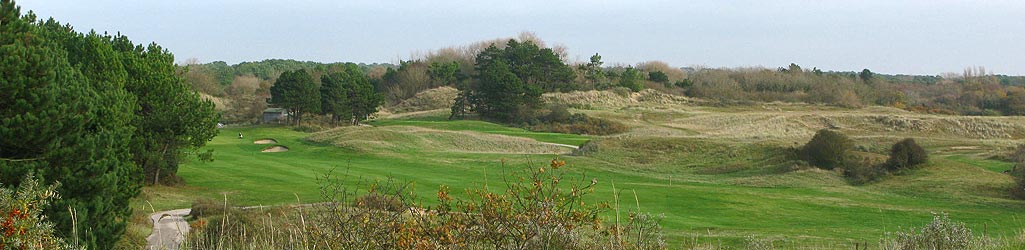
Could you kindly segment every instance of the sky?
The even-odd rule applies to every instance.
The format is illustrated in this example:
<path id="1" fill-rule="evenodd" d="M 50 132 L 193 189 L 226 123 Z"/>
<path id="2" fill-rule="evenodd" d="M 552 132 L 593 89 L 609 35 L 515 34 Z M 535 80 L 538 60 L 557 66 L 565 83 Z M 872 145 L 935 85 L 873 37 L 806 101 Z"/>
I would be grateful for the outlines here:
<path id="1" fill-rule="evenodd" d="M 425 1 L 403 0 L 308 0 L 304 1 L 232 0 L 121 1 L 113 0 L 18 0 L 23 11 L 32 10 L 40 17 L 51 17 L 74 26 L 78 31 L 119 32 L 138 43 L 156 42 L 173 52 L 180 63 L 191 57 L 203 62 L 225 61 L 230 64 L 274 58 L 324 62 L 396 63 L 427 51 L 501 37 L 513 37 L 524 31 L 535 33 L 548 43 L 568 47 L 569 61 L 583 61 L 598 52 L 607 65 L 628 64 L 659 60 L 674 66 L 732 67 L 778 67 L 796 63 L 803 67 L 839 71 L 859 71 L 864 68 L 880 73 L 935 75 L 981 66 L 996 74 L 1025 75 L 1025 1 L 980 0 L 968 1 L 938 0 L 907 1 L 893 0 L 863 0 L 859 1 L 805 0 L 758 1 L 736 0 L 680 1 L 641 0 L 631 1 L 575 0 L 447 0 Z"/>

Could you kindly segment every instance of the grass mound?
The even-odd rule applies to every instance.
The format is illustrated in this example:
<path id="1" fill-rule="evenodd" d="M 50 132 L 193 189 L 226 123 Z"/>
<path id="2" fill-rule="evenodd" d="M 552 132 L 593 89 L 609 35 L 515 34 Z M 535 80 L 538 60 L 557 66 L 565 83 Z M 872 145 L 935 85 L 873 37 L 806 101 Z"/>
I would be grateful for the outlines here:
<path id="1" fill-rule="evenodd" d="M 687 105 L 694 102 L 692 99 L 686 97 L 673 95 L 651 89 L 647 89 L 636 93 L 631 93 L 627 95 L 621 95 L 609 90 L 599 91 L 595 90 L 587 91 L 577 91 L 566 93 L 547 93 L 542 96 L 543 102 L 551 104 L 562 104 L 573 108 L 582 109 L 615 109 L 629 106 L 642 104 L 663 105 Z"/>
<path id="2" fill-rule="evenodd" d="M 452 87 L 446 86 L 442 87 L 426 90 L 417 94 L 410 98 L 402 101 L 395 105 L 387 108 L 393 113 L 402 113 L 450 108 L 454 104 L 454 100 L 458 93 L 458 90 Z"/>
<path id="3" fill-rule="evenodd" d="M 268 153 L 284 152 L 289 151 L 289 148 L 285 146 L 277 145 L 273 146 L 267 147 L 261 150 L 261 152 Z"/>
<path id="4" fill-rule="evenodd" d="M 261 139 L 258 139 L 253 142 L 255 144 L 274 144 L 278 143 L 278 141 L 272 138 L 265 138 Z"/>
<path id="5" fill-rule="evenodd" d="M 666 125 L 673 127 L 695 131 L 708 136 L 735 138 L 780 138 L 809 137 L 818 130 L 824 128 L 837 129 L 855 135 L 884 135 L 898 137 L 933 137 L 938 136 L 971 139 L 1015 139 L 1025 137 L 1025 119 L 1014 117 L 971 117 L 916 114 L 882 114 L 857 110 L 840 112 L 830 111 L 795 112 L 750 112 L 698 114 L 670 121 Z"/>
<path id="6" fill-rule="evenodd" d="M 435 152 L 486 153 L 532 154 L 560 154 L 568 152 L 567 148 L 526 138 L 469 131 L 461 131 L 443 130 L 412 126 L 403 126 L 352 127 L 345 127 L 328 130 L 313 134 L 306 139 L 314 142 L 331 144 L 359 152 L 422 152 L 426 151 Z"/>

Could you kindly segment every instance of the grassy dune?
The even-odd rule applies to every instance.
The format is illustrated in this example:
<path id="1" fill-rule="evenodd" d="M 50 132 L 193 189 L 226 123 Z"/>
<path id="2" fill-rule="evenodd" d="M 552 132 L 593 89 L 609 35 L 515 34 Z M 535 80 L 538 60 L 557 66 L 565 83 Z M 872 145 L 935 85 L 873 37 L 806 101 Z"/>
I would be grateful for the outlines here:
<path id="1" fill-rule="evenodd" d="M 579 145 L 591 139 L 596 150 L 584 156 L 561 155 L 572 171 L 600 181 L 595 200 L 612 200 L 613 184 L 621 193 L 621 209 L 665 214 L 664 230 L 671 243 L 698 242 L 741 246 L 747 236 L 778 240 L 786 244 L 822 248 L 845 248 L 854 242 L 875 242 L 886 232 L 928 223 L 933 212 L 945 212 L 980 233 L 985 228 L 991 236 L 1016 235 L 1025 225 L 1025 218 L 1019 217 L 1025 204 L 1006 197 L 1012 178 L 999 172 L 1011 165 L 988 157 L 1021 140 L 1017 122 L 998 119 L 978 124 L 1012 124 L 974 130 L 991 131 L 977 135 L 999 135 L 995 139 L 952 130 L 906 131 L 898 136 L 887 136 L 889 131 L 861 123 L 887 120 L 860 118 L 864 114 L 903 116 L 907 114 L 882 110 L 855 110 L 839 116 L 850 117 L 840 128 L 853 135 L 863 155 L 882 157 L 889 144 L 906 135 L 922 140 L 932 155 L 930 163 L 920 169 L 864 186 L 847 185 L 838 172 L 814 169 L 791 159 L 796 142 L 807 140 L 802 131 L 778 136 L 772 132 L 816 128 L 798 119 L 767 130 L 764 135 L 723 136 L 714 127 L 751 127 L 744 133 L 755 133 L 757 125 L 707 123 L 715 119 L 738 122 L 766 120 L 748 116 L 752 109 L 767 112 L 764 107 L 732 110 L 708 107 L 672 108 L 679 103 L 656 106 L 639 101 L 637 106 L 575 110 L 628 123 L 633 130 L 625 135 L 598 137 L 533 132 L 480 121 L 448 121 L 437 115 L 372 121 L 373 127 L 342 128 L 310 134 L 279 127 L 226 128 L 206 147 L 214 150 L 216 162 L 188 162 L 178 171 L 190 186 L 179 190 L 147 189 L 143 199 L 151 199 L 157 209 L 182 207 L 197 198 L 228 199 L 239 205 L 261 205 L 319 201 L 317 176 L 330 172 L 375 180 L 390 178 L 413 182 L 422 201 L 430 205 L 440 184 L 458 190 L 499 181 L 505 167 L 543 163 L 570 150 L 540 142 Z M 272 138 L 291 149 L 286 153 L 259 153 L 266 146 L 251 143 L 258 138 Z M 922 116 L 914 119 L 938 119 L 942 122 L 969 118 Z M 831 108 L 822 108 L 812 113 L 830 116 Z M 788 109 L 801 110 L 787 105 L 778 110 L 784 118 Z M 695 119 L 711 115 L 714 119 Z M 236 138 L 241 131 L 246 139 Z"/>

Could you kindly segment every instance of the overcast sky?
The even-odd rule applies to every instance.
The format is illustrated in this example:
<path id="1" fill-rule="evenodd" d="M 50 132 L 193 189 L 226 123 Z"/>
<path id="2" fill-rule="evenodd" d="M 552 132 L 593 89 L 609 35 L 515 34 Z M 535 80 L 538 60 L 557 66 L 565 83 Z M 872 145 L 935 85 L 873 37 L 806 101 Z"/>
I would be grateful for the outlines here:
<path id="1" fill-rule="evenodd" d="M 868 68 L 876 72 L 935 75 L 946 72 L 959 72 L 966 67 L 980 65 L 997 74 L 1025 75 L 1025 1 L 961 1 L 939 0 L 905 1 L 766 1 L 762 0 L 654 1 L 518 0 L 496 1 L 474 0 L 442 1 L 380 0 L 299 1 L 241 0 L 221 1 L 207 0 L 143 1 L 17 0 L 23 11 L 34 10 L 39 17 L 54 17 L 61 22 L 70 23 L 79 31 L 121 32 L 137 43 L 156 42 L 171 50 L 179 61 L 195 57 L 202 62 L 225 61 L 231 64 L 273 58 L 305 60 L 324 62 L 396 62 L 415 53 L 487 39 L 514 36 L 523 31 L 533 32 L 551 44 L 568 46 L 571 60 L 586 60 L 589 55 L 600 52 L 606 64 L 631 64 L 652 60 L 661 60 L 676 66 L 702 65 L 708 67 L 763 66 L 773 68 L 794 62 L 806 68 L 816 67 L 827 70 L 850 71 Z"/>

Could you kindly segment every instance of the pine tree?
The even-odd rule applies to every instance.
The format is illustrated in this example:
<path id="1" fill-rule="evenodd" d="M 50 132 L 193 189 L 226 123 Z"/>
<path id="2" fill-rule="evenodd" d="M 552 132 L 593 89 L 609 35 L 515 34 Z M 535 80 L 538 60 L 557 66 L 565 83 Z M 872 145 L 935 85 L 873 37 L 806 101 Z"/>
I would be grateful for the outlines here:
<path id="1" fill-rule="evenodd" d="M 349 77 L 347 71 L 337 72 L 322 76 L 320 90 L 322 105 L 322 113 L 331 115 L 333 124 L 343 119 L 350 119 L 352 116 L 351 102 L 348 91 L 345 86 L 345 80 Z"/>
<path id="2" fill-rule="evenodd" d="M 45 211 L 63 237 L 69 237 L 76 231 L 82 245 L 89 249 L 111 249 L 124 232 L 127 218 L 132 213 L 127 201 L 138 194 L 138 169 L 131 163 L 129 147 L 133 129 L 128 123 L 131 119 L 132 97 L 116 84 L 116 75 L 89 75 L 97 72 L 90 69 L 76 69 L 69 61 L 69 54 L 57 38 L 74 36 L 58 33 L 35 24 L 35 16 L 30 14 L 22 17 L 19 10 L 12 1 L 4 0 L 0 4 L 0 86 L 0 136 L 0 184 L 17 186 L 24 175 L 33 172 L 46 183 L 61 183 L 58 190 L 64 198 L 53 202 Z M 107 56 L 101 49 L 84 45 L 80 49 L 97 51 L 96 56 Z M 74 222 L 69 210 L 75 213 Z"/>
<path id="3" fill-rule="evenodd" d="M 312 76 L 303 69 L 298 70 L 282 72 L 270 90 L 271 96 L 269 103 L 289 110 L 290 119 L 295 122 L 296 125 L 300 125 L 302 116 L 306 113 L 320 113 L 321 102 L 319 89 L 314 82 Z"/>

